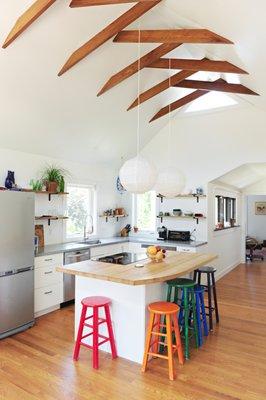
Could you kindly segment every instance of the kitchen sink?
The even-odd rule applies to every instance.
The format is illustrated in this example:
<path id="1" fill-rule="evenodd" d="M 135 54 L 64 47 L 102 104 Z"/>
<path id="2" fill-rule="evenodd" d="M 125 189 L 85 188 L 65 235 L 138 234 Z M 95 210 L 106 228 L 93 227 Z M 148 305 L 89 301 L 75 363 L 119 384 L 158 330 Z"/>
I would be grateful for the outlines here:
<path id="1" fill-rule="evenodd" d="M 97 244 L 101 244 L 101 241 L 98 239 L 93 239 L 95 240 L 91 239 L 86 239 L 88 240 L 84 240 L 80 242 L 77 243 L 80 244 L 86 244 L 90 245 Z"/>

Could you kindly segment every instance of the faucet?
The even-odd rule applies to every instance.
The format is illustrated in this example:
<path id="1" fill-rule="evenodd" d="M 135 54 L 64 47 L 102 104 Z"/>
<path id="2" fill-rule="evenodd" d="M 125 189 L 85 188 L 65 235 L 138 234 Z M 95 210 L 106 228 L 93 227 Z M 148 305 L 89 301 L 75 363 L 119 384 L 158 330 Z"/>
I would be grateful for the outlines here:
<path id="1" fill-rule="evenodd" d="M 89 214 L 87 217 L 90 219 L 91 223 L 91 229 L 89 233 L 87 230 L 87 225 L 85 222 L 84 227 L 84 241 L 87 241 L 89 238 L 89 236 L 87 236 L 93 234 L 94 230 L 93 223 L 93 219 L 92 215 Z"/>

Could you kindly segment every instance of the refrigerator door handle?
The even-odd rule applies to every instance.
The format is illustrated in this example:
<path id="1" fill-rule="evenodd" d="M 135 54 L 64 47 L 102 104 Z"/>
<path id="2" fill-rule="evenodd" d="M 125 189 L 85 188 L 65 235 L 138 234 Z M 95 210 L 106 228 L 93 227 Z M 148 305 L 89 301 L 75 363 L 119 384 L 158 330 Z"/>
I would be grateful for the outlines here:
<path id="1" fill-rule="evenodd" d="M 15 273 L 19 274 L 17 273 L 22 273 L 33 270 L 35 268 L 33 266 L 22 268 L 15 270 Z"/>
<path id="2" fill-rule="evenodd" d="M 17 274 L 22 273 L 33 270 L 34 268 L 32 265 L 31 267 L 27 267 L 18 269 L 15 269 L 3 272 L 0 273 L 0 277 L 4 277 L 12 275 L 16 275 Z"/>

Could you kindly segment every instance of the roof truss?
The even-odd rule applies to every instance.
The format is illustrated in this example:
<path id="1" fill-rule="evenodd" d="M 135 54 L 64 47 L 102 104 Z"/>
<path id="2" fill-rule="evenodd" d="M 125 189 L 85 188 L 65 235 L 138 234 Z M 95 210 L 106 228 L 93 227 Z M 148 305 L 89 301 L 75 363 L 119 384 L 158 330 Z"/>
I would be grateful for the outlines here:
<path id="1" fill-rule="evenodd" d="M 166 54 L 174 49 L 180 45 L 178 44 L 162 44 L 156 48 L 131 64 L 112 76 L 98 93 L 98 96 L 104 93 L 134 74 L 138 72 L 138 69 L 142 69 L 149 66 L 153 61 L 159 58 L 163 55 Z"/>
<path id="2" fill-rule="evenodd" d="M 86 57 L 96 49 L 119 32 L 122 28 L 123 29 L 159 3 L 162 0 L 155 0 L 157 1 L 141 2 L 137 3 L 137 4 L 124 13 L 118 18 L 97 34 L 91 39 L 73 53 L 69 58 L 58 74 L 60 76 Z"/>
<path id="3" fill-rule="evenodd" d="M 229 44 L 233 44 L 231 41 L 209 30 L 205 29 L 170 29 L 162 30 L 140 30 L 140 32 L 137 30 L 125 30 L 118 33 L 114 39 L 114 42 L 131 43 L 138 43 L 139 41 L 142 43 L 208 43 Z"/>
<path id="4" fill-rule="evenodd" d="M 259 95 L 253 91 L 245 86 L 241 84 L 237 84 L 229 83 L 222 79 L 220 79 L 213 82 L 208 81 L 192 80 L 184 80 L 173 85 L 175 87 L 193 89 L 224 92 L 238 94 L 255 95 Z"/>
<path id="5" fill-rule="evenodd" d="M 5 40 L 2 46 L 4 49 L 8 46 L 19 36 L 40 16 L 57 0 L 37 0 L 19 17 L 12 29 Z"/>
<path id="6" fill-rule="evenodd" d="M 160 58 L 148 66 L 151 68 L 156 68 L 169 69 L 169 65 L 171 69 L 189 70 L 197 72 L 198 71 L 203 71 L 225 73 L 249 74 L 247 72 L 240 68 L 226 61 L 222 61 L 210 60 L 206 58 L 201 60 L 189 59 L 176 59 Z"/>
<path id="7" fill-rule="evenodd" d="M 103 5 L 120 4 L 125 3 L 144 2 L 142 3 L 153 1 L 155 0 L 72 0 L 70 4 L 71 9 L 72 8 L 81 7 L 96 6 Z"/>

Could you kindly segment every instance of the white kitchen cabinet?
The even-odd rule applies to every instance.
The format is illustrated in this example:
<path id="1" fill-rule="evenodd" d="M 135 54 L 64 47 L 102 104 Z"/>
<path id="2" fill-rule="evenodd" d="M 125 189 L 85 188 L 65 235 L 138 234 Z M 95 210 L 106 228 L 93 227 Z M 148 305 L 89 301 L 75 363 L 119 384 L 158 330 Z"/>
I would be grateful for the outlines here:
<path id="1" fill-rule="evenodd" d="M 61 303 L 63 302 L 63 274 L 56 271 L 56 266 L 63 266 L 63 253 L 53 254 L 53 255 L 37 257 L 35 259 L 34 284 L 34 300 L 35 305 L 34 306 L 35 316 L 39 316 L 59 308 Z"/>

